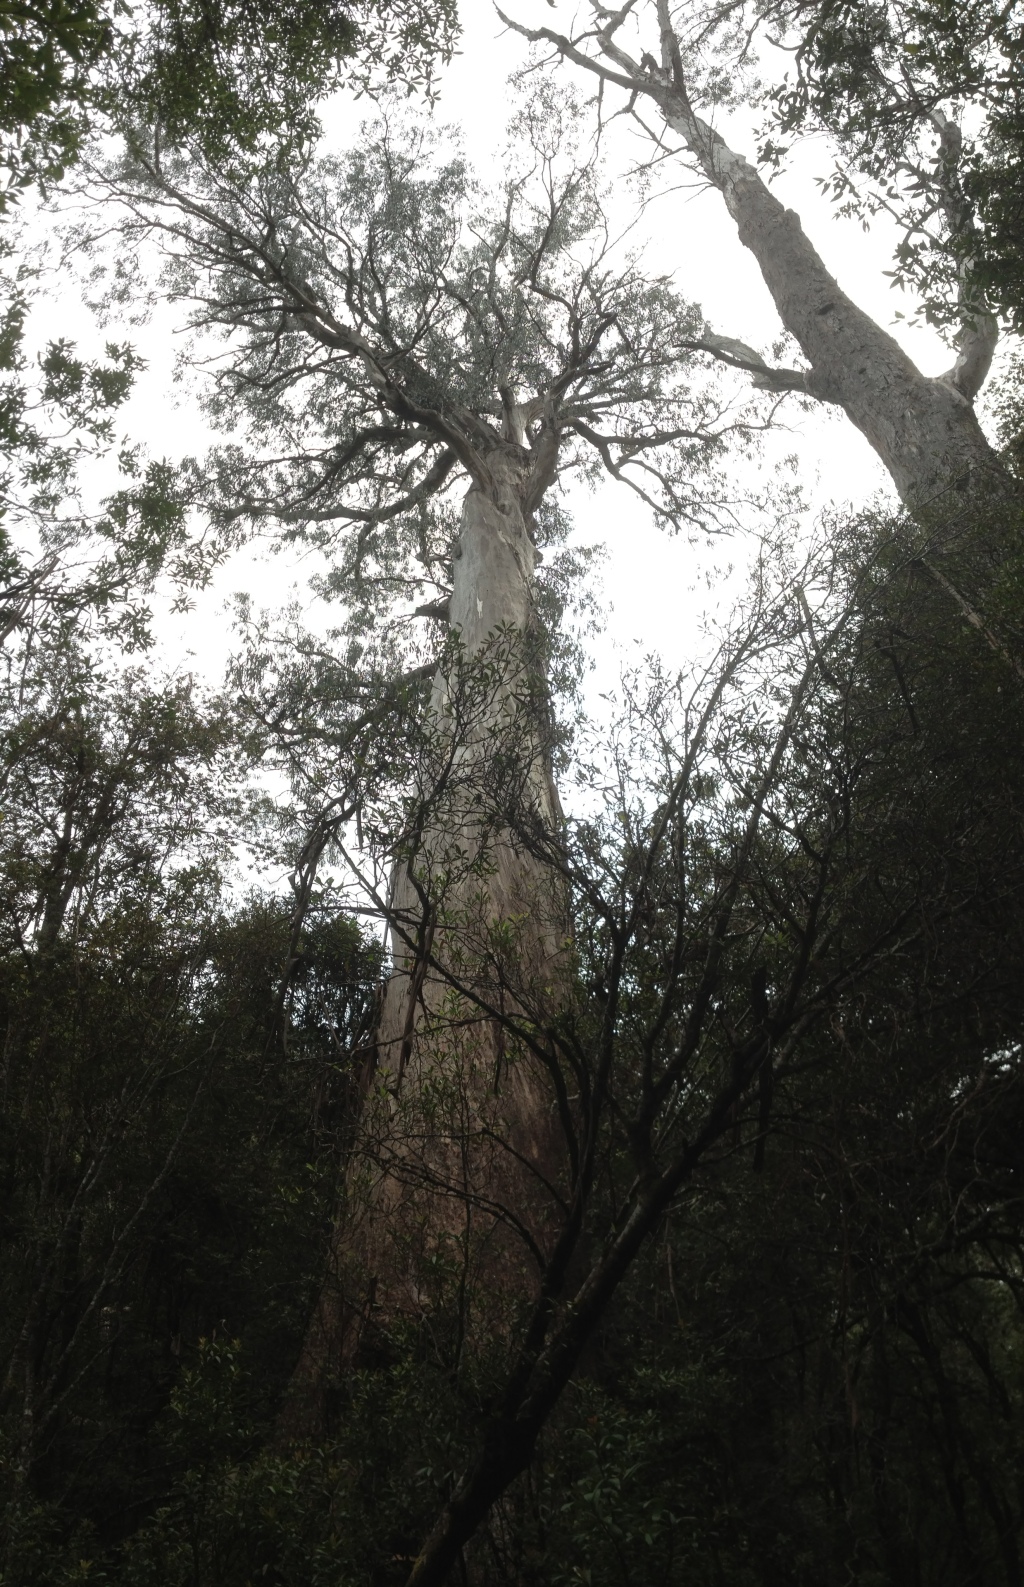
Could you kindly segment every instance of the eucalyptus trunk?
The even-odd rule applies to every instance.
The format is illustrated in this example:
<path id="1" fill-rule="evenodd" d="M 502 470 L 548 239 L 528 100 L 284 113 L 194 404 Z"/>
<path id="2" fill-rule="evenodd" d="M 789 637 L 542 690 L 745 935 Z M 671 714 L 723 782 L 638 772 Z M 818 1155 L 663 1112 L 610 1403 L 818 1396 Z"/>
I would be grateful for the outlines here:
<path id="1" fill-rule="evenodd" d="M 946 488 L 963 489 L 966 481 L 997 483 L 1007 478 L 1003 465 L 984 435 L 972 405 L 991 360 L 979 350 L 989 341 L 987 325 L 966 334 L 980 346 L 965 346 L 953 369 L 937 379 L 924 376 L 895 340 L 841 290 L 803 230 L 799 216 L 776 199 L 755 169 L 689 108 L 683 96 L 664 93 L 666 119 L 701 159 L 702 167 L 722 193 L 741 241 L 753 253 L 785 329 L 795 338 L 810 367 L 799 373 L 801 386 L 814 398 L 839 405 L 873 448 L 907 506 L 918 509 Z M 755 377 L 766 386 L 789 386 L 789 371 L 767 371 Z"/>
<path id="2" fill-rule="evenodd" d="M 290 1434 L 317 1435 L 330 1421 L 331 1386 L 396 1328 L 430 1319 L 435 1338 L 451 1331 L 464 1341 L 504 1336 L 524 1304 L 533 1300 L 562 1222 L 557 1210 L 565 1190 L 565 1136 L 542 1038 L 517 1039 L 509 1024 L 539 1032 L 566 1000 L 567 902 L 550 869 L 501 820 L 502 803 L 509 798 L 533 828 L 554 836 L 561 821 L 548 740 L 543 648 L 535 607 L 535 550 L 527 525 L 529 479 L 522 449 L 512 443 L 487 458 L 488 485 L 473 484 L 464 499 L 448 616 L 456 661 L 436 674 L 430 702 L 444 786 L 422 789 L 425 817 L 395 869 L 391 898 L 393 971 L 384 991 L 357 1150 L 348 1169 L 344 1208 L 335 1229 L 329 1274 L 299 1364 L 285 1427 Z M 467 719 L 465 694 L 477 700 Z"/>

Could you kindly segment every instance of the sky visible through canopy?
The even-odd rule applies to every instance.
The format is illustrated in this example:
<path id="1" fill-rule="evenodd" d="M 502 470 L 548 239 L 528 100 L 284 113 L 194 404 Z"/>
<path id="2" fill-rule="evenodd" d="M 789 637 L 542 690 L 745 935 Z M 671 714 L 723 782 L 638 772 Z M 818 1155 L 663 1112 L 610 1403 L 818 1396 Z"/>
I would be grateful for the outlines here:
<path id="1" fill-rule="evenodd" d="M 761 525 L 750 511 L 748 531 L 712 540 L 665 536 L 633 493 L 606 480 L 594 494 L 579 489 L 568 498 L 580 543 L 608 548 L 597 598 L 604 629 L 594 639 L 594 695 L 614 689 L 619 670 L 651 651 L 675 667 L 701 651 L 700 615 L 720 610 L 734 599 Z M 632 225 L 650 274 L 671 274 L 683 295 L 700 304 L 714 330 L 768 353 L 780 328 L 753 258 L 742 248 L 719 195 L 699 188 L 680 162 L 666 161 L 638 222 L 636 195 L 623 174 L 649 156 L 650 144 L 622 118 L 605 135 L 613 230 Z M 124 436 L 153 457 L 202 454 L 209 440 L 204 421 L 190 400 L 188 384 L 172 380 L 183 312 L 165 309 L 144 325 L 97 327 L 73 273 L 54 278 L 34 325 L 38 338 L 65 334 L 97 349 L 107 337 L 132 340 L 149 365 L 121 416 Z M 925 374 L 948 368 L 951 354 L 934 331 L 909 323 L 914 304 L 889 287 L 893 235 L 883 217 L 866 233 L 858 221 L 837 216 L 814 182 L 827 171 L 827 150 L 805 141 L 774 183 L 775 191 L 799 214 L 811 240 L 847 293 L 895 334 Z M 460 53 L 443 74 L 434 116 L 461 128 L 465 152 L 482 175 L 493 169 L 515 95 L 508 77 L 530 59 L 525 41 L 506 32 L 487 0 L 466 0 Z M 274 555 L 260 544 L 234 555 L 186 614 L 159 613 L 157 631 L 166 662 L 216 681 L 232 646 L 230 603 L 235 592 L 247 591 L 256 607 L 277 608 L 303 592 L 312 561 L 291 548 Z M 803 412 L 788 402 L 779 417 L 785 428 L 765 452 L 781 466 L 783 479 L 802 483 L 808 528 L 829 504 L 862 506 L 889 485 L 868 445 L 838 410 Z M 326 139 L 336 148 L 351 147 L 373 104 L 341 94 L 322 110 Z M 757 113 L 725 114 L 721 126 L 732 146 L 753 153 Z M 529 24 L 552 18 L 548 0 L 518 0 L 516 14 Z M 570 29 L 573 8 L 559 0 L 557 23 Z M 98 470 L 98 494 L 110 486 L 108 470 Z M 559 65 L 543 68 L 570 76 Z"/>

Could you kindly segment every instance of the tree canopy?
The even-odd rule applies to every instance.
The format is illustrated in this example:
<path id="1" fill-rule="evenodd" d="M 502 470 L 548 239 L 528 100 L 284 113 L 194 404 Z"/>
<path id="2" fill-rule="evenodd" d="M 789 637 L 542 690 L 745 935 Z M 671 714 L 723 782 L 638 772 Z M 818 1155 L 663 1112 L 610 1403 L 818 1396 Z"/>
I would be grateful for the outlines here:
<path id="1" fill-rule="evenodd" d="M 350 75 L 371 72 L 414 85 L 429 84 L 432 72 L 453 46 L 455 10 L 446 0 L 424 6 L 419 0 L 330 0 L 292 0 L 278 5 L 261 0 L 146 0 L 136 5 L 105 5 L 99 0 L 6 0 L 0 11 L 0 162 L 6 174 L 8 194 L 31 184 L 56 182 L 79 157 L 85 138 L 103 127 L 157 126 L 166 145 L 197 139 L 210 155 L 221 159 L 234 144 L 251 149 L 261 136 L 285 131 L 299 139 L 314 132 L 316 101 Z"/>

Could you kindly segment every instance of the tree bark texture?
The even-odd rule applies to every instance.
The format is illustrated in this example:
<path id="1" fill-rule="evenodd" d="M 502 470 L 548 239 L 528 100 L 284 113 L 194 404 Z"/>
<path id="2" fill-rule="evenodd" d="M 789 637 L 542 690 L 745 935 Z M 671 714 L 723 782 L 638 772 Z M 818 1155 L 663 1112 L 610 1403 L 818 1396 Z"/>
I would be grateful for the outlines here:
<path id="1" fill-rule="evenodd" d="M 491 806 L 502 773 L 494 761 L 519 762 L 517 798 L 550 831 L 561 817 L 536 699 L 543 694 L 534 606 L 535 553 L 524 515 L 516 449 L 488 461 L 495 488 L 472 487 L 466 495 L 454 557 L 449 622 L 458 644 L 458 666 L 435 677 L 431 705 L 451 791 L 426 800 L 427 817 L 395 873 L 391 904 L 393 965 L 377 1029 L 375 1063 L 332 1252 L 331 1265 L 295 1379 L 284 1431 L 314 1437 L 330 1425 L 331 1384 L 397 1326 L 443 1315 L 467 1338 L 500 1335 L 516 1310 L 532 1299 L 561 1222 L 564 1144 L 550 1071 L 540 1047 L 508 1037 L 505 1015 L 542 1029 L 564 997 L 566 910 L 561 888 L 495 819 Z M 477 705 L 465 720 L 458 673 L 469 676 Z"/>

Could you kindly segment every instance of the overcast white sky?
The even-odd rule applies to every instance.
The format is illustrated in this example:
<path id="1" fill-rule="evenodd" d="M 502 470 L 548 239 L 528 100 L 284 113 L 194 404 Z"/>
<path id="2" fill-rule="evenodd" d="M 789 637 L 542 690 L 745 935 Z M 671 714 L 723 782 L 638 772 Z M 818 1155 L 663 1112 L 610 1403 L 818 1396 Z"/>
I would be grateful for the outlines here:
<path id="1" fill-rule="evenodd" d="M 611 482 L 595 496 L 572 501 L 582 540 L 608 544 L 602 599 L 608 625 L 599 646 L 597 684 L 607 689 L 623 658 L 635 659 L 639 650 L 656 650 L 673 663 L 692 653 L 699 613 L 736 587 L 724 574 L 729 562 L 742 565 L 749 551 L 742 536 L 710 546 L 669 539 L 650 524 L 640 501 Z M 778 321 L 753 259 L 741 246 L 718 194 L 693 188 L 660 198 L 647 210 L 640 229 L 652 272 L 674 274 L 680 292 L 700 303 L 715 329 L 767 351 L 779 333 Z M 858 223 L 838 218 L 816 190 L 814 176 L 824 174 L 827 150 L 806 145 L 775 182 L 776 192 L 800 214 L 806 230 L 844 289 L 883 324 L 892 329 L 925 373 L 939 373 L 952 359 L 934 332 L 894 322 L 896 311 L 912 307 L 891 289 L 884 271 L 890 267 L 893 237 L 882 225 L 867 234 Z M 462 51 L 443 75 L 437 117 L 462 125 L 466 151 L 484 171 L 498 149 L 511 105 L 506 79 L 526 58 L 525 43 L 504 31 L 488 0 L 462 0 Z M 194 667 L 212 680 L 219 674 L 232 640 L 224 605 L 235 590 L 250 590 L 258 605 L 279 606 L 305 580 L 302 562 L 253 550 L 235 558 L 189 615 L 160 620 L 161 645 L 169 662 Z M 807 417 L 794 411 L 786 447 L 799 455 L 799 473 L 816 511 L 827 502 L 865 502 L 888 484 L 867 444 L 840 413 L 820 410 Z M 125 432 L 155 456 L 177 456 L 206 448 L 202 421 L 170 378 L 175 349 L 174 318 L 166 315 L 130 333 L 150 364 L 124 417 Z M 81 289 L 69 279 L 53 300 L 51 333 L 80 334 L 85 342 L 117 333 L 115 325 L 97 333 L 76 301 Z M 331 141 L 351 142 L 368 107 L 343 96 L 325 109 L 325 122 Z M 546 0 L 511 0 L 522 19 L 571 26 L 571 7 L 561 2 L 553 14 Z M 724 117 L 721 130 L 738 146 L 752 153 L 751 124 Z M 624 129 L 609 151 L 623 166 L 641 154 Z"/>

